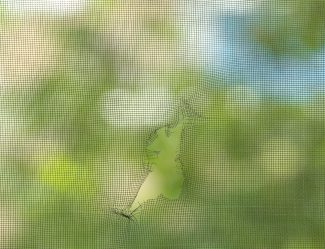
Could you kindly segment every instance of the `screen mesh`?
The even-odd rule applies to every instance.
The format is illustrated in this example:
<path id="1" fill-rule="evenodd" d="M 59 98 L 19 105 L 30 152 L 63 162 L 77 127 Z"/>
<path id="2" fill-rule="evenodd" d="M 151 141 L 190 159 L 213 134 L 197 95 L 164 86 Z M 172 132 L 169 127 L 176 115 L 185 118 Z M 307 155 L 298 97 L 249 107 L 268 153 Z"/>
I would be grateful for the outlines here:
<path id="1" fill-rule="evenodd" d="M 121 248 L 158 249 L 325 249 L 325 52 L 324 48 L 325 26 L 325 2 L 321 0 L 302 1 L 252 0 L 178 1 L 122 0 L 0 0 L 0 249 L 117 249 Z"/>

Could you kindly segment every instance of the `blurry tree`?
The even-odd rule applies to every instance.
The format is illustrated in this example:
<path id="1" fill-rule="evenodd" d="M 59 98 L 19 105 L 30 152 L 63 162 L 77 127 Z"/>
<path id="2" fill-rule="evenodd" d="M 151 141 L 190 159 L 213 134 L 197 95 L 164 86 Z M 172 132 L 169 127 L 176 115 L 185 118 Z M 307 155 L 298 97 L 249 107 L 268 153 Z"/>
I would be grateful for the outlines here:
<path id="1" fill-rule="evenodd" d="M 301 0 L 287 1 L 282 1 L 273 0 L 264 2 L 261 20 L 255 26 L 253 36 L 256 40 L 260 42 L 273 53 L 279 55 L 284 54 L 301 55 L 305 55 L 313 51 L 318 50 L 323 47 L 325 31 L 325 2 L 322 0 L 315 0 L 305 1 Z"/>

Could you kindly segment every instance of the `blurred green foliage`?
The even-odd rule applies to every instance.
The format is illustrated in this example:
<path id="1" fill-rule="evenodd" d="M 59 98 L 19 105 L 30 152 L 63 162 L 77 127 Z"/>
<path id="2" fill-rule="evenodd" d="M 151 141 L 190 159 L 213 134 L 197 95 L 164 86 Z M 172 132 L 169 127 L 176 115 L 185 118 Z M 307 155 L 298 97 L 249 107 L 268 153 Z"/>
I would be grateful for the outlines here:
<path id="1" fill-rule="evenodd" d="M 83 22 L 61 20 L 51 26 L 52 33 L 64 48 L 58 70 L 36 79 L 32 89 L 26 92 L 15 92 L 7 98 L 10 103 L 5 107 L 25 119 L 23 129 L 8 145 L 12 152 L 1 157 L 0 174 L 0 192 L 3 203 L 9 203 L 20 214 L 25 225 L 13 240 L 12 247 L 28 249 L 45 248 L 61 249 L 106 248 L 169 248 L 252 249 L 259 248 L 299 249 L 323 249 L 325 245 L 325 207 L 324 203 L 325 189 L 325 131 L 324 98 L 320 96 L 305 104 L 293 104 L 270 99 L 253 99 L 243 88 L 236 92 L 231 86 L 214 87 L 210 85 L 223 85 L 222 80 L 211 77 L 189 67 L 176 67 L 169 71 L 159 72 L 157 76 L 168 80 L 173 98 L 185 100 L 202 118 L 193 119 L 193 125 L 179 124 L 171 128 L 169 137 L 161 126 L 135 130 L 118 129 L 105 120 L 102 108 L 102 101 L 106 94 L 119 86 L 118 69 L 110 50 L 101 38 L 100 31 L 91 25 L 92 18 Z M 160 152 L 157 157 L 150 161 L 166 180 L 166 188 L 163 196 L 142 204 L 139 221 L 131 222 L 113 213 L 110 208 L 115 205 L 107 198 L 106 191 L 116 191 L 112 183 L 114 163 L 121 167 L 121 172 L 129 172 L 142 179 L 142 172 L 137 165 L 119 163 L 116 157 L 130 162 L 141 161 L 146 168 L 146 149 Z M 322 1 L 310 1 L 311 7 L 305 6 L 308 2 L 297 1 L 288 7 L 298 8 L 293 17 L 281 16 L 281 29 L 272 27 L 266 31 L 273 51 L 291 50 L 289 31 L 298 30 L 296 34 L 303 44 L 313 49 L 320 47 L 323 32 Z M 131 199 L 140 185 L 121 179 L 121 185 L 126 185 L 119 195 L 120 199 Z M 159 23 L 148 23 L 154 31 L 167 36 L 174 36 L 173 25 Z M 50 151 L 43 150 L 43 137 L 50 137 Z M 157 137 L 148 148 L 148 137 L 158 128 Z M 175 161 L 178 151 L 182 171 L 175 171 Z M 100 179 L 108 171 L 108 188 Z M 36 146 L 36 141 L 40 141 L 41 146 Z"/>
<path id="2" fill-rule="evenodd" d="M 325 31 L 325 2 L 322 0 L 317 0 L 305 1 L 301 0 L 287 1 L 280 1 L 274 0 L 264 2 L 264 14 L 261 20 L 255 26 L 253 33 L 253 37 L 260 42 L 273 53 L 277 55 L 289 54 L 292 55 L 305 55 L 316 50 L 317 51 L 323 47 Z"/>
<path id="3" fill-rule="evenodd" d="M 184 179 L 181 170 L 181 166 L 178 160 L 180 149 L 182 134 L 186 121 L 186 118 L 182 117 L 179 117 L 174 127 L 170 127 L 166 126 L 159 129 L 155 133 L 152 141 L 147 148 L 148 163 L 151 171 L 158 174 L 160 176 L 162 187 L 162 195 L 169 199 L 178 199 L 181 193 Z"/>
<path id="4" fill-rule="evenodd" d="M 153 19 L 151 20 L 147 20 L 147 24 L 146 25 L 148 29 L 152 32 L 156 34 L 160 37 L 160 39 L 164 38 L 170 40 L 177 40 L 178 36 L 179 38 L 179 33 L 177 29 L 173 23 L 171 22 L 166 22 L 166 20 Z"/>
<path id="5" fill-rule="evenodd" d="M 62 193 L 68 193 L 78 195 L 85 195 L 83 196 L 91 195 L 95 193 L 96 183 L 92 179 L 92 172 L 85 170 L 86 168 L 78 165 L 62 155 L 58 155 L 45 161 L 44 164 L 40 166 L 39 178 L 40 182 L 41 182 L 55 191 Z"/>

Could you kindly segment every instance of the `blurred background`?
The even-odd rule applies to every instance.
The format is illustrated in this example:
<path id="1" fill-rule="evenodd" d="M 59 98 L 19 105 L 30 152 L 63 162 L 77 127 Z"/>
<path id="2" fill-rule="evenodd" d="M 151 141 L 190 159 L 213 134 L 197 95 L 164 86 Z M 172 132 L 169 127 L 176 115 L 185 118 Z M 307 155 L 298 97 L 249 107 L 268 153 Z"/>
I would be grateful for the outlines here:
<path id="1" fill-rule="evenodd" d="M 0 248 L 30 249 L 149 248 L 245 249 L 325 249 L 325 48 L 325 1 L 321 0 L 251 0 L 190 1 L 112 0 L 0 0 Z M 143 201 L 133 222 L 113 210 L 128 211 L 137 198 Z M 155 172 L 162 185 L 158 189 L 159 198 L 149 199 L 152 189 L 157 187 L 155 181 L 142 185 L 148 177 L 148 169 Z M 186 109 L 186 122 L 179 122 L 181 109 Z M 153 160 L 151 152 L 158 152 Z M 143 196 L 137 197 L 140 189 Z"/>

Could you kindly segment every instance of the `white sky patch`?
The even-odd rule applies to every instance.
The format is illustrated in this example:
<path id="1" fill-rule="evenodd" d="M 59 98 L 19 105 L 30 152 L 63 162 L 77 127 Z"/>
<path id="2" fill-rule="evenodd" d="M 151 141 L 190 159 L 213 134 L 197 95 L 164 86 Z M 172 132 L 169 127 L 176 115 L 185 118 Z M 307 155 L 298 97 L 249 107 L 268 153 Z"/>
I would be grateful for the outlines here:
<path id="1" fill-rule="evenodd" d="M 223 70 L 224 64 L 224 51 L 225 43 L 222 23 L 218 23 L 218 16 L 221 16 L 226 13 L 242 14 L 250 12 L 259 7 L 263 0 L 196 0 L 194 1 L 180 0 L 176 5 L 177 10 L 180 14 L 178 18 L 183 27 L 185 35 L 184 56 L 189 62 L 195 61 L 196 65 L 203 66 L 203 68 L 208 68 L 212 65 L 218 65 L 219 70 Z"/>
<path id="2" fill-rule="evenodd" d="M 62 15 L 67 15 L 76 13 L 85 10 L 88 0 L 2 0 L 1 2 L 6 6 L 9 11 L 15 12 L 19 14 L 31 14 L 38 13 L 36 14 Z"/>
<path id="3" fill-rule="evenodd" d="M 138 129 L 142 127 L 155 126 L 162 124 L 168 121 L 172 114 L 173 102 L 171 94 L 165 88 L 158 87 L 154 88 L 147 88 L 138 90 L 118 89 L 111 91 L 105 96 L 104 103 L 104 114 L 110 124 L 122 128 L 133 128 Z"/>
<path id="4" fill-rule="evenodd" d="M 216 5 L 223 11 L 238 12 L 244 12 L 249 11 L 256 7 L 260 1 L 256 0 L 226 0 L 222 1 L 216 1 Z"/>
<path id="5" fill-rule="evenodd" d="M 249 11 L 253 9 L 259 5 L 263 0 L 204 0 L 188 1 L 184 0 L 179 2 L 183 5 L 180 6 L 190 6 L 195 7 L 195 10 L 199 10 L 200 11 L 205 10 L 207 13 L 212 12 L 216 13 L 217 12 L 222 12 L 227 11 L 239 13 L 237 12 L 244 12 Z"/>

